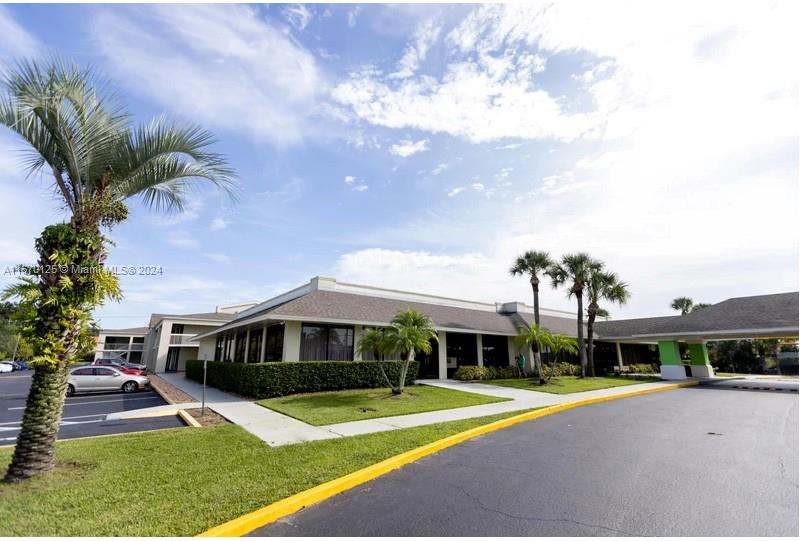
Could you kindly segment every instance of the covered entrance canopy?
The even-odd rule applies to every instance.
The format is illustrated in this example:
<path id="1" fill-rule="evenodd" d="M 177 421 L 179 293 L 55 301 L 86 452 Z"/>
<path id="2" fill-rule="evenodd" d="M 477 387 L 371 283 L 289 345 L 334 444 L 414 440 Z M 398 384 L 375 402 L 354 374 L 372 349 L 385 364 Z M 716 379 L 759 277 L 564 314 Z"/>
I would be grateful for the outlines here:
<path id="1" fill-rule="evenodd" d="M 799 292 L 787 293 L 733 298 L 680 316 L 660 317 L 598 322 L 596 328 L 600 340 L 620 343 L 654 343 L 658 345 L 661 364 L 661 376 L 666 379 L 683 379 L 689 376 L 710 377 L 714 375 L 705 345 L 706 341 L 729 340 L 752 338 L 784 338 L 799 339 Z M 680 355 L 679 342 L 686 342 L 690 352 L 690 364 L 685 366 Z M 617 347 L 619 358 L 622 348 Z"/>

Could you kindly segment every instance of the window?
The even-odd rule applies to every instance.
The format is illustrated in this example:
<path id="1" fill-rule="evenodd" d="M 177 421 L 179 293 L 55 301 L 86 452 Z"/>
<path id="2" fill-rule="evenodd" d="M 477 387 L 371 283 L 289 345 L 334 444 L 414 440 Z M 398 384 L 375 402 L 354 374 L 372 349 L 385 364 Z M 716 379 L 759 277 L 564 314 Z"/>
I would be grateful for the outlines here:
<path id="1" fill-rule="evenodd" d="M 144 343 L 144 337 L 133 337 L 132 342 L 136 344 L 139 343 Z"/>
<path id="2" fill-rule="evenodd" d="M 354 360 L 354 327 L 349 327 L 310 325 L 302 325 L 300 361 L 337 360 Z"/>
<path id="3" fill-rule="evenodd" d="M 251 363 L 260 362 L 260 354 L 262 335 L 262 329 L 251 329 L 250 332 L 248 350 L 248 356 L 247 361 Z"/>
<path id="4" fill-rule="evenodd" d="M 223 361 L 223 356 L 224 336 L 217 336 L 216 341 L 214 357 L 214 361 Z"/>
<path id="5" fill-rule="evenodd" d="M 224 356 L 224 360 L 228 362 L 233 362 L 233 340 L 234 334 L 229 334 L 225 337 L 223 354 Z"/>
<path id="6" fill-rule="evenodd" d="M 264 362 L 277 362 L 282 361 L 284 332 L 284 327 L 281 323 L 277 325 L 272 325 L 267 327 L 266 332 L 266 337 Z"/>
<path id="7" fill-rule="evenodd" d="M 235 362 L 244 362 L 245 356 L 245 351 L 247 335 L 247 331 L 242 331 L 236 335 L 236 345 L 234 354 L 233 358 Z"/>
<path id="8" fill-rule="evenodd" d="M 92 376 L 93 374 L 93 368 L 81 368 L 74 370 L 71 374 L 71 375 L 76 376 Z"/>
<path id="9" fill-rule="evenodd" d="M 447 351 L 448 367 L 454 367 L 466 365 L 477 365 L 477 342 L 475 334 L 461 333 L 447 333 Z"/>
<path id="10" fill-rule="evenodd" d="M 128 349 L 130 340 L 129 337 L 121 336 L 107 336 L 105 339 L 105 349 Z"/>
<path id="11" fill-rule="evenodd" d="M 113 370 L 108 368 L 99 367 L 97 367 L 93 369 L 94 375 L 99 376 L 113 376 L 117 374 L 118 373 Z"/>
<path id="12" fill-rule="evenodd" d="M 171 334 L 183 334 L 184 332 L 184 325 L 182 324 L 172 324 L 171 330 Z"/>
<path id="13" fill-rule="evenodd" d="M 483 362 L 484 366 L 501 367 L 505 367 L 509 365 L 507 337 L 503 336 L 482 335 Z"/>

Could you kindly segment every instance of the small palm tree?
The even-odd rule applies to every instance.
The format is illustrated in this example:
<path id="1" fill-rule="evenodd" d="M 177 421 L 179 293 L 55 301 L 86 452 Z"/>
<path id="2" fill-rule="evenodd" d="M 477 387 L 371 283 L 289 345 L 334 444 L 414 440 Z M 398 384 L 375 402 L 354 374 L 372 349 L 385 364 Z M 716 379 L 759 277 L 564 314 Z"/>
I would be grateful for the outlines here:
<path id="1" fill-rule="evenodd" d="M 550 271 L 553 287 L 568 286 L 568 297 L 574 296 L 577 301 L 577 341 L 582 373 L 582 377 L 586 377 L 586 365 L 587 361 L 585 353 L 583 326 L 584 318 L 583 297 L 591 272 L 603 268 L 603 263 L 592 258 L 586 253 L 565 254 L 560 261 Z"/>
<path id="2" fill-rule="evenodd" d="M 593 338 L 594 324 L 600 310 L 599 302 L 603 301 L 615 303 L 621 305 L 625 304 L 630 296 L 628 284 L 619 280 L 618 275 L 612 272 L 607 272 L 601 269 L 594 269 L 588 279 L 587 288 L 588 301 L 587 334 L 587 358 L 590 377 L 595 376 L 594 357 L 594 343 Z"/>
<path id="3" fill-rule="evenodd" d="M 520 327 L 516 342 L 519 348 L 531 348 L 535 358 L 535 366 L 538 372 L 538 383 L 542 385 L 546 383 L 546 379 L 543 372 L 542 360 L 538 352 L 540 348 L 547 347 L 550 342 L 551 333 L 547 329 L 543 328 L 536 324 L 532 323 L 527 327 Z"/>
<path id="4" fill-rule="evenodd" d="M 576 339 L 562 334 L 553 334 L 549 333 L 547 340 L 546 345 L 551 355 L 552 363 L 552 367 L 550 371 L 550 380 L 556 372 L 556 367 L 559 360 L 559 356 L 563 353 L 574 354 L 578 352 L 578 345 Z"/>
<path id="5" fill-rule="evenodd" d="M 692 310 L 694 303 L 692 299 L 688 297 L 678 297 L 672 301 L 670 306 L 672 309 L 681 311 L 681 314 L 684 315 L 688 313 Z"/>
<path id="6" fill-rule="evenodd" d="M 439 340 L 432 321 L 429 317 L 413 309 L 406 309 L 398 312 L 391 321 L 390 340 L 392 351 L 404 353 L 406 357 L 401 367 L 397 385 L 391 388 L 394 394 L 401 394 L 404 389 L 409 366 L 414 360 L 416 352 L 428 354 L 432 351 L 431 340 Z"/>
<path id="7" fill-rule="evenodd" d="M 108 299 L 121 299 L 117 278 L 104 268 L 108 244 L 100 228 L 111 227 L 127 218 L 126 199 L 139 195 L 148 206 L 166 210 L 182 209 L 187 189 L 197 180 L 207 180 L 231 193 L 233 173 L 222 156 L 210 150 L 214 137 L 197 126 L 172 124 L 161 117 L 136 128 L 108 86 L 91 71 L 56 60 L 46 63 L 22 62 L 6 73 L 0 85 L 0 124 L 12 130 L 27 144 L 29 172 L 50 176 L 56 194 L 69 216 L 69 222 L 47 226 L 36 242 L 39 268 L 52 268 L 49 272 L 29 273 L 20 283 L 7 289 L 9 295 L 19 297 L 27 315 L 26 331 L 34 346 L 34 372 L 12 460 L 4 479 L 17 481 L 49 471 L 54 466 L 54 444 L 62 413 L 67 382 L 67 369 L 94 342 L 88 331 L 91 311 Z"/>
<path id="8" fill-rule="evenodd" d="M 358 349 L 363 356 L 370 356 L 377 361 L 387 386 L 393 391 L 394 387 L 390 380 L 384 366 L 383 361 L 386 355 L 395 352 L 394 336 L 390 329 L 368 328 L 362 332 L 358 344 Z"/>

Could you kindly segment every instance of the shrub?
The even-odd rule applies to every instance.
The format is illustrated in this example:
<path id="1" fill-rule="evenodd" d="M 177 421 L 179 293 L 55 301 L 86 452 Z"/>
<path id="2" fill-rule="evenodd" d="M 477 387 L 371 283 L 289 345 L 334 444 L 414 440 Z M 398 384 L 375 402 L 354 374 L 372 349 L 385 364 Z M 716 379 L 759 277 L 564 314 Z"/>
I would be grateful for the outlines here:
<path id="1" fill-rule="evenodd" d="M 566 376 L 581 376 L 581 366 L 579 365 L 566 362 L 558 362 L 554 368 L 550 362 L 543 362 L 543 374 L 546 379 L 553 377 Z M 529 377 L 537 378 L 537 370 L 533 370 Z"/>
<path id="2" fill-rule="evenodd" d="M 517 366 L 495 367 L 483 367 L 466 365 L 458 368 L 453 378 L 462 381 L 480 380 L 503 379 L 510 379 L 519 377 L 519 372 Z"/>
<path id="3" fill-rule="evenodd" d="M 628 367 L 629 372 L 635 374 L 656 374 L 660 372 L 657 366 L 652 364 L 629 364 Z"/>
<path id="4" fill-rule="evenodd" d="M 259 399 L 283 396 L 298 393 L 384 387 L 386 384 L 376 361 L 322 361 L 255 363 L 239 363 L 216 361 L 208 361 L 207 384 L 222 390 Z M 186 364 L 186 377 L 198 382 L 203 382 L 203 360 L 188 360 Z M 393 380 L 398 377 L 402 361 L 383 361 L 383 365 L 389 378 Z M 418 372 L 418 363 L 411 362 L 405 384 L 412 384 Z"/>

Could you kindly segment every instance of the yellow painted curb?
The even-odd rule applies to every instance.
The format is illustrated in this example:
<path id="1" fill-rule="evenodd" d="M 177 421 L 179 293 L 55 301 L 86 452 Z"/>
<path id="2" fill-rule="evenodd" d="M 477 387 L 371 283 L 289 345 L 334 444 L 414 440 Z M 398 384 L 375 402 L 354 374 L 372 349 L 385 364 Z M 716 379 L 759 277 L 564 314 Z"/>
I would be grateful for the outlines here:
<path id="1" fill-rule="evenodd" d="M 524 422 L 578 407 L 623 398 L 642 395 L 696 385 L 697 381 L 683 382 L 618 394 L 602 396 L 543 408 L 500 420 L 462 432 L 405 452 L 339 478 L 308 489 L 205 531 L 196 537 L 232 537 L 241 536 L 296 512 L 303 508 L 325 500 L 330 497 L 376 478 L 424 457 L 478 436 Z"/>
<path id="2" fill-rule="evenodd" d="M 178 415 L 188 426 L 195 427 L 201 427 L 202 425 L 190 414 L 186 411 L 181 409 L 182 410 L 178 410 Z"/>

